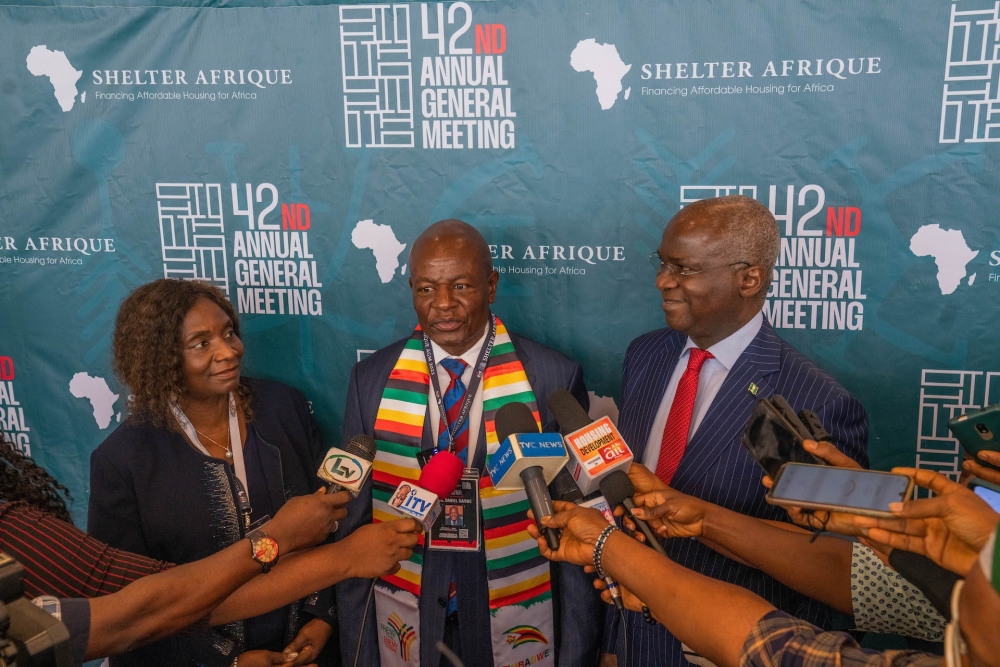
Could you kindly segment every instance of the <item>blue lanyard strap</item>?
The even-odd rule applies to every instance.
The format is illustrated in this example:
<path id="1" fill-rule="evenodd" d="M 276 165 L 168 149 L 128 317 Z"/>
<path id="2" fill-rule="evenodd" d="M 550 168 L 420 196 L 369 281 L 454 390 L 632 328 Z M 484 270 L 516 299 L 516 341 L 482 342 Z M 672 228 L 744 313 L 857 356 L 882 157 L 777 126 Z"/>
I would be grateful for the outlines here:
<path id="1" fill-rule="evenodd" d="M 490 320 L 490 331 L 476 366 L 463 403 L 454 424 L 447 430 L 449 443 L 448 450 L 454 452 L 454 440 L 468 416 L 474 398 L 484 374 L 496 337 L 496 317 L 491 313 Z M 423 336 L 423 347 L 429 371 L 431 383 L 439 410 L 439 414 L 447 426 L 447 416 L 437 376 L 436 367 L 431 342 L 425 332 Z M 434 453 L 439 449 L 435 442 Z"/>

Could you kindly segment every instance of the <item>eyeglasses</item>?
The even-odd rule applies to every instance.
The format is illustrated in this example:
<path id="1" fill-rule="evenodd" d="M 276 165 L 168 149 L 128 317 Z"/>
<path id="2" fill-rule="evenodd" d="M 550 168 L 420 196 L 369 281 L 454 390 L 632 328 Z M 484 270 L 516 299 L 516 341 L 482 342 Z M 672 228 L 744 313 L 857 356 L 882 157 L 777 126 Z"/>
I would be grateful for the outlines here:
<path id="1" fill-rule="evenodd" d="M 751 266 L 749 262 L 742 261 L 698 269 L 694 269 L 670 263 L 663 262 L 656 250 L 648 255 L 649 263 L 656 271 L 658 275 L 663 272 L 676 276 L 685 277 L 726 267 L 730 267 L 742 265 Z"/>

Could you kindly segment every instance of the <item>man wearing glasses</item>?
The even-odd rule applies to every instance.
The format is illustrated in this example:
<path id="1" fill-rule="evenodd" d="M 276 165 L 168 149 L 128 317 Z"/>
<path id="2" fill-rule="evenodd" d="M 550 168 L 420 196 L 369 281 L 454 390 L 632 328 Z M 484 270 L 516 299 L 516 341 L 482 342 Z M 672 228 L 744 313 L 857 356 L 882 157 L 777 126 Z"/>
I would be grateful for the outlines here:
<path id="1" fill-rule="evenodd" d="M 840 450 L 867 468 L 868 421 L 863 406 L 831 377 L 778 337 L 761 315 L 780 247 L 779 228 L 770 210 L 752 198 L 734 195 L 692 203 L 675 215 L 665 228 L 659 249 L 650 255 L 668 327 L 642 335 L 630 344 L 625 358 L 619 428 L 635 457 L 672 488 L 757 518 L 788 521 L 786 512 L 765 502 L 761 470 L 741 445 L 741 435 L 758 399 L 779 393 L 797 410 L 814 410 Z M 703 574 L 747 588 L 783 610 L 822 626 L 828 624 L 829 609 L 796 593 L 760 571 L 720 555 L 696 540 L 672 540 L 665 543 L 670 559 Z M 686 666 L 681 644 L 661 626 L 646 624 L 641 615 L 628 612 L 628 623 L 623 629 L 616 615 L 609 614 L 604 649 L 609 655 L 622 650 L 620 632 L 628 632 L 629 667 Z M 608 655 L 603 664 L 616 664 Z"/>

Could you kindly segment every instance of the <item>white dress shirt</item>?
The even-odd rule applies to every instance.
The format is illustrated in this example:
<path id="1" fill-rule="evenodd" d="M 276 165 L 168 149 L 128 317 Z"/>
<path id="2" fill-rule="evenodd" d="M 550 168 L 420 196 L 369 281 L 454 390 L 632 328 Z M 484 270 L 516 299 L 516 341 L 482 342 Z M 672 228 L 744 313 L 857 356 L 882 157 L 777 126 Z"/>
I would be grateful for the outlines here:
<path id="1" fill-rule="evenodd" d="M 701 368 L 688 438 L 690 440 L 708 411 L 732 367 L 761 329 L 763 318 L 762 312 L 758 312 L 749 322 L 728 337 L 707 349 L 714 357 L 705 361 Z M 655 470 L 658 462 L 663 434 L 680 379 L 687 367 L 691 348 L 697 347 L 689 336 L 668 383 L 651 428 L 642 463 L 651 470 Z"/>
<path id="2" fill-rule="evenodd" d="M 478 387 L 467 418 L 469 433 L 467 452 L 467 467 L 471 467 L 473 463 L 482 420 L 483 404 L 482 394 L 483 388 L 481 382 Z M 486 329 L 480 339 L 468 350 L 458 357 L 468 364 L 461 378 L 467 389 L 468 388 L 485 342 L 490 330 L 490 324 L 487 323 Z M 431 344 L 440 391 L 443 399 L 451 380 L 449 373 L 439 362 L 444 358 L 456 358 L 439 346 L 432 340 Z M 440 412 L 433 393 L 433 388 L 430 387 L 428 405 L 433 441 L 436 445 L 439 433 Z"/>

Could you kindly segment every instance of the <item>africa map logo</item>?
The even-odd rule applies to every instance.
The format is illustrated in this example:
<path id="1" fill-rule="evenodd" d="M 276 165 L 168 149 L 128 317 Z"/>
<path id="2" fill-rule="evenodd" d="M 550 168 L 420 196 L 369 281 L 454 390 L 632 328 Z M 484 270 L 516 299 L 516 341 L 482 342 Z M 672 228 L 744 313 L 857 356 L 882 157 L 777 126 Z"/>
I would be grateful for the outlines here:
<path id="1" fill-rule="evenodd" d="M 388 619 L 388 623 L 396 634 L 399 641 L 399 649 L 400 655 L 403 661 L 409 661 L 412 645 L 416 639 L 416 631 L 414 627 L 407 624 L 395 613 L 391 613 Z"/>
<path id="2" fill-rule="evenodd" d="M 537 643 L 548 644 L 547 639 L 536 627 L 528 625 L 519 625 L 511 628 L 505 631 L 506 636 L 506 643 L 511 644 L 511 648 L 517 648 L 522 645 L 529 643 Z"/>

